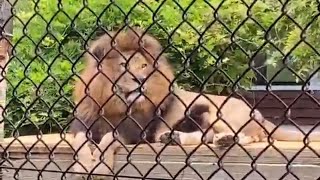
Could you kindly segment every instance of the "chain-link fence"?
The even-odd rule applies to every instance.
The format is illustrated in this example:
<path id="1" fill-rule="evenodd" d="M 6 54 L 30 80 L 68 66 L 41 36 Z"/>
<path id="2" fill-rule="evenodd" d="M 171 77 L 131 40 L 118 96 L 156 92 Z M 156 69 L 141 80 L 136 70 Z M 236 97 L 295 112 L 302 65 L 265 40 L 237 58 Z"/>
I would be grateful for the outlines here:
<path id="1" fill-rule="evenodd" d="M 316 130 L 318 123 L 320 79 L 318 75 L 319 61 L 319 2 L 312 0 L 198 0 L 164 0 L 160 1 L 144 0 L 99 1 L 93 0 L 78 1 L 74 0 L 0 0 L 0 54 L 1 76 L 0 90 L 2 133 L 7 140 L 3 140 L 1 147 L 2 157 L 0 165 L 3 172 L 7 169 L 13 170 L 12 179 L 26 178 L 28 176 L 18 177 L 20 170 L 38 172 L 33 178 L 41 179 L 46 172 L 57 173 L 51 179 L 63 179 L 68 174 L 78 174 L 90 178 L 93 174 L 107 177 L 135 179 L 177 179 L 188 168 L 194 174 L 189 178 L 198 179 L 247 179 L 254 171 L 257 175 L 253 179 L 268 179 L 274 170 L 269 168 L 263 174 L 256 166 L 264 154 L 271 147 L 285 161 L 285 171 L 277 178 L 307 179 L 307 174 L 316 172 L 317 162 L 312 163 L 312 168 L 302 169 L 299 176 L 292 171 L 292 164 L 304 165 L 305 161 L 294 162 L 304 150 L 311 151 L 314 162 L 319 157 L 316 146 L 311 146 L 309 141 L 320 142 L 320 133 Z M 290 141 L 297 141 L 301 144 L 296 152 L 290 151 L 291 157 L 276 146 L 274 140 L 285 141 L 284 147 L 293 146 Z M 31 160 L 31 152 L 40 143 L 43 147 L 46 161 L 37 163 Z M 24 151 L 22 164 L 16 165 L 10 153 L 18 150 L 10 150 L 13 146 Z M 182 160 L 182 166 L 174 165 L 169 168 L 163 164 L 162 153 L 171 148 L 168 152 L 172 164 Z M 230 165 L 223 165 L 224 159 L 236 146 L 245 154 L 240 156 L 236 151 L 228 161 Z M 69 152 L 67 164 L 53 159 L 58 150 L 60 154 Z M 19 137 L 34 137 L 36 141 L 26 146 Z M 118 151 L 124 155 L 121 165 L 116 171 Z M 137 156 L 141 160 L 145 173 L 133 161 Z M 45 139 L 45 134 L 56 134 L 60 140 Z M 151 175 L 156 167 L 161 169 L 158 173 L 166 176 Z M 208 171 L 200 166 L 204 161 L 210 164 Z M 207 147 L 206 151 L 202 150 L 199 156 L 194 156 L 201 147 Z M 241 163 L 248 165 L 249 169 L 243 171 Z M 48 165 L 55 165 L 55 170 L 48 170 Z M 313 126 L 305 131 L 305 124 Z M 198 167 L 192 163 L 192 159 L 196 159 Z M 275 112 L 279 112 L 276 119 L 272 118 Z M 123 170 L 130 165 L 134 170 Z M 219 171 L 223 171 L 224 175 L 216 176 Z M 252 146 L 254 150 L 247 150 L 247 146 Z M 66 149 L 58 148 L 64 143 Z M 177 151 L 182 151 L 178 159 Z M 228 170 L 227 166 L 237 167 Z M 138 149 L 142 143 L 144 148 Z M 231 175 L 237 171 L 238 175 Z"/>

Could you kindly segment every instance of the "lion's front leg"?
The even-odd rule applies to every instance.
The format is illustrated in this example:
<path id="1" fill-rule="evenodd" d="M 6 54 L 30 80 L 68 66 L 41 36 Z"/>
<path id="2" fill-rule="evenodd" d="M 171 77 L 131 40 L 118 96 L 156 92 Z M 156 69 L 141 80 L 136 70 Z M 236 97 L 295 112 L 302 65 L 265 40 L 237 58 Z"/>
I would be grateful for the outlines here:
<path id="1" fill-rule="evenodd" d="M 108 132 L 108 133 L 104 135 L 99 144 L 97 148 L 94 150 L 93 155 L 93 162 L 92 166 L 93 174 L 97 174 L 98 177 L 102 177 L 104 175 L 108 175 L 112 171 L 113 171 L 114 164 L 114 160 L 116 151 L 121 144 L 116 140 L 115 140 L 113 136 L 113 132 Z"/>
<path id="2" fill-rule="evenodd" d="M 72 168 L 75 173 L 82 173 L 75 176 L 84 176 L 83 172 L 84 173 L 86 173 L 90 172 L 91 168 L 91 163 L 93 158 L 90 147 L 89 146 L 89 141 L 85 134 L 86 133 L 81 131 L 76 134 L 74 139 L 71 144 L 76 153 L 77 158 L 78 157 Z"/>

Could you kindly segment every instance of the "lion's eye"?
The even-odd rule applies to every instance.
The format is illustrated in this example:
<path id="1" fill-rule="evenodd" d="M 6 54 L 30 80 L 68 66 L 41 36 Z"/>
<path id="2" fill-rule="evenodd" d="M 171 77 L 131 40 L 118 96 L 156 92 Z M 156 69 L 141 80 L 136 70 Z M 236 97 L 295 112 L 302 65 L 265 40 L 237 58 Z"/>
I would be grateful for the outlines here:
<path id="1" fill-rule="evenodd" d="M 124 67 L 127 65 L 125 64 L 127 63 L 123 62 L 119 64 Z"/>
<path id="2" fill-rule="evenodd" d="M 141 67 L 143 69 L 147 67 L 147 66 L 146 62 L 145 64 L 142 64 Z"/>

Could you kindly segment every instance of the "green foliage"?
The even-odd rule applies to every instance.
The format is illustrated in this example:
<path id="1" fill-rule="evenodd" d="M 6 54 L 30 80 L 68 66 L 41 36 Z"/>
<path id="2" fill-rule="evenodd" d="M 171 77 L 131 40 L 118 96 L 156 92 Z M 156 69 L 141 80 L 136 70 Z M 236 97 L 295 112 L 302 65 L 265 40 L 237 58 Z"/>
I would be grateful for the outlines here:
<path id="1" fill-rule="evenodd" d="M 14 36 L 15 50 L 15 57 L 11 60 L 8 75 L 10 83 L 7 96 L 9 101 L 7 112 L 8 123 L 6 127 L 9 133 L 13 127 L 25 128 L 26 134 L 37 126 L 44 132 L 49 132 L 59 130 L 67 123 L 66 119 L 73 106 L 71 97 L 72 87 L 72 80 L 82 67 L 81 58 L 87 39 L 92 39 L 96 35 L 95 30 L 101 30 L 100 25 L 109 30 L 122 26 L 126 23 L 143 27 L 159 38 L 164 46 L 171 45 L 166 52 L 170 60 L 175 66 L 179 84 L 188 89 L 200 89 L 202 83 L 206 82 L 204 88 L 211 92 L 218 93 L 224 90 L 230 90 L 235 82 L 242 88 L 250 87 L 255 77 L 253 71 L 249 69 L 250 59 L 258 51 L 268 54 L 267 63 L 276 67 L 285 55 L 290 52 L 290 66 L 294 69 L 303 77 L 307 77 L 309 72 L 318 62 L 318 55 L 307 43 L 299 41 L 302 37 L 315 48 L 320 47 L 317 40 L 320 36 L 316 2 L 310 0 L 292 1 L 286 4 L 284 9 L 291 18 L 282 13 L 282 4 L 277 0 L 261 0 L 254 2 L 250 0 L 246 0 L 246 4 L 239 0 L 212 0 L 204 1 L 178 0 L 179 4 L 173 1 L 160 1 L 146 0 L 139 2 L 135 0 L 98 1 L 94 0 L 81 1 L 75 0 L 65 0 L 58 4 L 56 0 L 25 1 L 21 0 L 15 4 Z M 285 53 L 283 55 L 277 49 Z"/>

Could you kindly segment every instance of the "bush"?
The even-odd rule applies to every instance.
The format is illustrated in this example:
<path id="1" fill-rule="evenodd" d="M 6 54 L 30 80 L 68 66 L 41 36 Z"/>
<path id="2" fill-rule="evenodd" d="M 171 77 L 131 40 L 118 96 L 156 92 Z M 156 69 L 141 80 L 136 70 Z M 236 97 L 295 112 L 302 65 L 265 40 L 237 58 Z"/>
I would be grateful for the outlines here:
<path id="1" fill-rule="evenodd" d="M 208 3 L 203 1 L 180 0 L 178 5 L 175 1 L 159 1 L 147 0 L 139 2 L 131 0 L 105 1 L 88 0 L 86 5 L 82 1 L 72 0 L 65 0 L 59 5 L 56 0 L 26 1 L 19 0 L 14 6 L 15 10 L 14 31 L 15 55 L 11 60 L 8 74 L 9 86 L 7 95 L 8 99 L 6 129 L 9 136 L 14 127 L 18 127 L 21 134 L 33 134 L 35 129 L 39 129 L 44 133 L 61 131 L 67 123 L 67 116 L 72 111 L 73 105 L 71 97 L 73 79 L 82 67 L 81 59 L 87 40 L 93 38 L 104 29 L 111 30 L 127 23 L 131 25 L 141 26 L 160 39 L 164 47 L 169 46 L 166 51 L 171 61 L 175 65 L 178 83 L 185 88 L 197 90 L 204 89 L 213 93 L 220 93 L 225 90 L 231 90 L 234 83 L 243 88 L 250 87 L 255 76 L 253 70 L 249 69 L 250 59 L 258 52 L 268 54 L 267 64 L 276 66 L 289 51 L 290 66 L 305 79 L 318 61 L 318 54 L 304 42 L 300 42 L 302 34 L 305 40 L 316 47 L 320 47 L 317 40 L 319 36 L 319 22 L 317 18 L 317 5 L 311 0 L 292 1 L 283 5 L 279 1 L 273 0 L 266 1 L 262 0 L 255 2 L 251 0 L 246 0 L 246 4 L 240 0 L 208 0 Z M 282 6 L 289 16 L 282 14 Z M 276 49 L 282 50 L 283 54 Z M 200 86 L 205 82 L 205 86 Z"/>

